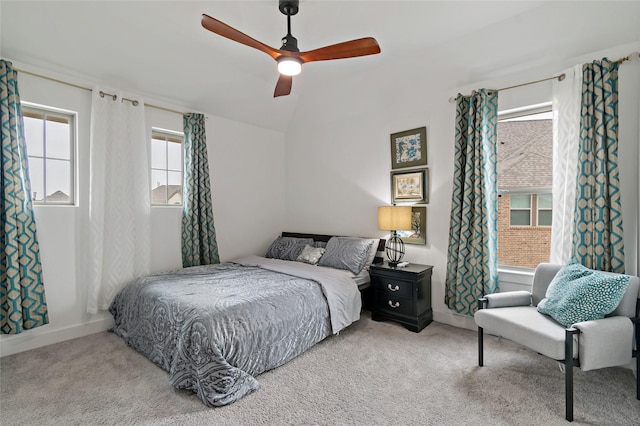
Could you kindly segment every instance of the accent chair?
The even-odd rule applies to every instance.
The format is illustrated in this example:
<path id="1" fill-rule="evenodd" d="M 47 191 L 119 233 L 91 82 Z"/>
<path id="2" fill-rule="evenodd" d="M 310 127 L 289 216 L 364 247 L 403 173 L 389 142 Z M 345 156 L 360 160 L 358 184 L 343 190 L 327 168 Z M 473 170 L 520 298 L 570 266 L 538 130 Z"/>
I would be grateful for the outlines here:
<path id="1" fill-rule="evenodd" d="M 604 318 L 575 322 L 558 317 L 566 325 L 563 325 L 551 316 L 538 311 L 545 303 L 550 285 L 564 266 L 544 263 L 536 268 L 531 291 L 514 291 L 487 295 L 478 300 L 478 309 L 475 315 L 475 321 L 478 327 L 478 364 L 483 367 L 483 330 L 508 339 L 564 364 L 566 401 L 565 402 L 565 416 L 568 421 L 573 421 L 573 367 L 578 367 L 584 371 L 630 364 L 632 357 L 636 357 L 636 398 L 640 401 L 640 359 L 638 347 L 640 340 L 639 296 L 640 278 L 631 276 L 627 281 L 625 275 L 594 271 L 584 268 L 583 275 L 591 273 L 604 278 L 628 282 L 628 286 L 621 288 L 618 295 L 622 295 L 620 302 L 610 314 L 604 315 Z M 569 303 L 569 309 L 578 305 L 575 300 Z"/>

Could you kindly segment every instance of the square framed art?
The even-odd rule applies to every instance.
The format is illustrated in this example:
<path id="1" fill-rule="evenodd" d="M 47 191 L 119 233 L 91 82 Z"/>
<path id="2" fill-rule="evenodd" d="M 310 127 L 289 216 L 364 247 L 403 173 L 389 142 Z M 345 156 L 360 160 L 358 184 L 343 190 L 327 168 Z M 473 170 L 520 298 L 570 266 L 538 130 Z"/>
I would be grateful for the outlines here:
<path id="1" fill-rule="evenodd" d="M 428 169 L 418 169 L 414 170 L 391 172 L 391 203 L 428 203 Z"/>
<path id="2" fill-rule="evenodd" d="M 391 149 L 392 170 L 412 167 L 423 166 L 427 166 L 427 153 L 426 126 L 397 133 L 390 134 Z"/>
<path id="3" fill-rule="evenodd" d="M 397 233 L 400 238 L 402 238 L 403 242 L 407 244 L 426 244 L 426 206 L 413 206 L 411 213 L 411 230 L 398 230 Z"/>

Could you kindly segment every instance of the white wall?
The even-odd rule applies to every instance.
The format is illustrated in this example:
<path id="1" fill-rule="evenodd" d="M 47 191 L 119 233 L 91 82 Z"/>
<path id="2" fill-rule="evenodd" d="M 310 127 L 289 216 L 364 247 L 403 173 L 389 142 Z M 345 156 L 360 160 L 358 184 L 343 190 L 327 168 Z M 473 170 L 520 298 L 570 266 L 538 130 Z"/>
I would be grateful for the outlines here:
<path id="1" fill-rule="evenodd" d="M 43 270 L 43 276 L 49 312 L 49 324 L 14 336 L 0 335 L 0 357 L 104 330 L 112 325 L 112 316 L 105 311 L 92 316 L 86 312 L 86 286 L 84 280 L 83 256 L 86 239 L 83 232 L 88 216 L 89 166 L 89 133 L 91 101 L 91 92 L 19 72 L 19 88 L 22 100 L 77 112 L 78 139 L 77 156 L 79 202 L 77 206 L 34 206 Z M 285 134 L 208 115 L 206 128 L 216 232 L 221 260 L 228 260 L 243 254 L 262 254 L 284 226 Z M 151 207 L 152 255 L 151 271 L 157 272 L 181 267 L 180 237 L 181 233 L 181 207 Z M 149 140 L 152 127 L 182 132 L 182 115 L 146 106 L 146 122 Z M 14 61 L 14 67 L 60 79 L 87 87 L 93 87 L 93 83 L 64 75 L 58 75 Z M 179 111 L 188 111 L 184 107 L 162 104 L 163 107 Z M 148 104 L 161 105 L 148 98 L 144 100 Z"/>
<path id="2" fill-rule="evenodd" d="M 285 202 L 285 138 L 281 133 L 209 115 L 207 126 L 207 134 L 213 137 L 213 143 L 209 142 L 209 151 L 215 221 L 218 242 L 222 261 L 229 260 L 245 254 L 255 254 L 264 255 L 272 241 L 285 229 Z"/>
<path id="3" fill-rule="evenodd" d="M 506 87 L 557 75 L 571 66 L 607 56 L 616 59 L 640 49 L 640 7 L 636 4 L 581 3 L 579 10 L 567 3 L 554 2 L 523 16 L 483 29 L 465 38 L 422 52 L 389 68 L 372 69 L 362 75 L 335 74 L 332 86 L 311 99 L 301 97 L 293 126 L 287 134 L 287 221 L 294 230 L 372 236 L 385 236 L 377 229 L 376 212 L 378 205 L 390 204 L 390 133 L 427 125 L 427 134 L 430 202 L 427 206 L 427 242 L 425 246 L 407 245 L 406 261 L 435 265 L 432 280 L 434 320 L 474 329 L 473 319 L 452 313 L 443 302 L 453 173 L 455 106 L 447 101 L 459 92 L 468 95 L 473 89 Z M 621 114 L 620 160 L 625 182 L 623 189 L 628 244 L 627 255 L 634 264 L 637 257 L 638 189 L 638 82 L 624 84 L 620 103 L 627 111 Z M 551 83 L 547 82 L 500 92 L 500 110 L 551 101 Z M 506 289 L 520 288 L 532 280 L 525 275 L 504 274 L 501 281 Z M 326 66 L 323 72 L 332 73 Z"/>

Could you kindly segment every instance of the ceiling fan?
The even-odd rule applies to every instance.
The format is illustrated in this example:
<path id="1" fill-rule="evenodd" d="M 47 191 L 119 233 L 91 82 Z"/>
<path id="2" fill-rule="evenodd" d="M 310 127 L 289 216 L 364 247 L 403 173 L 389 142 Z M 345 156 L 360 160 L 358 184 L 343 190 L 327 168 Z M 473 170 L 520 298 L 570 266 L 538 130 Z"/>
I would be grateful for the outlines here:
<path id="1" fill-rule="evenodd" d="M 289 95 L 292 87 L 292 76 L 300 74 L 302 64 L 310 62 L 348 58 L 376 54 L 380 53 L 380 48 L 376 40 L 371 37 L 363 38 L 340 43 L 304 52 L 300 52 L 297 45 L 297 39 L 291 35 L 291 16 L 297 14 L 299 9 L 299 0 L 279 0 L 279 10 L 287 16 L 287 33 L 282 39 L 282 47 L 278 49 L 269 46 L 206 14 L 202 15 L 201 25 L 206 29 L 221 36 L 261 51 L 267 54 L 277 61 L 280 75 L 275 88 L 274 97 Z"/>

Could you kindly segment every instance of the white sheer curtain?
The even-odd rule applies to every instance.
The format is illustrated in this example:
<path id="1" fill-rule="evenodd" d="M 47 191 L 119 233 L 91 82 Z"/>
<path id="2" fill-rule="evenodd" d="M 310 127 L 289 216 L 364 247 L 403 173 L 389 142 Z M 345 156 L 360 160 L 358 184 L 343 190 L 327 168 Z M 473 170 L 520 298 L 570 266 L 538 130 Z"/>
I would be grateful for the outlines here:
<path id="1" fill-rule="evenodd" d="M 115 95 L 106 95 L 97 87 L 93 92 L 92 101 L 90 147 L 90 160 L 89 261 L 90 277 L 87 310 L 90 314 L 107 309 L 118 291 L 132 279 L 150 273 L 150 226 L 149 175 L 144 107 L 140 99 L 136 105 L 125 99 L 118 91 L 104 90 Z"/>
<path id="2" fill-rule="evenodd" d="M 563 81 L 554 80 L 553 85 L 553 189 L 553 212 L 550 263 L 564 264 L 572 257 L 572 242 L 574 230 L 574 218 L 576 195 L 576 183 L 578 167 L 578 149 L 580 126 L 581 94 L 582 88 L 582 65 L 577 65 L 572 68 L 564 71 L 565 77 Z"/>
<path id="3" fill-rule="evenodd" d="M 638 170 L 638 178 L 636 182 L 638 185 L 638 190 L 635 194 L 638 196 L 635 213 L 636 215 L 636 226 L 637 224 L 635 239 L 635 243 L 633 246 L 636 252 L 635 254 L 636 262 L 633 268 L 629 268 L 629 273 L 637 275 L 640 275 L 640 170 Z M 640 117 L 640 53 L 636 52 L 634 67 L 637 85 L 636 95 L 638 108 L 638 112 L 637 117 Z M 638 119 L 638 131 L 637 136 L 638 143 L 640 146 L 640 119 Z M 640 147 L 638 150 L 638 164 L 640 164 Z M 636 375 L 640 373 L 640 372 L 636 371 Z"/>
<path id="4" fill-rule="evenodd" d="M 619 148 L 618 155 L 619 159 L 623 218 L 624 228 L 625 273 L 632 275 L 640 275 L 640 170 L 638 166 L 640 162 L 640 54 L 636 52 L 628 56 L 630 60 L 621 64 L 619 72 Z"/>

